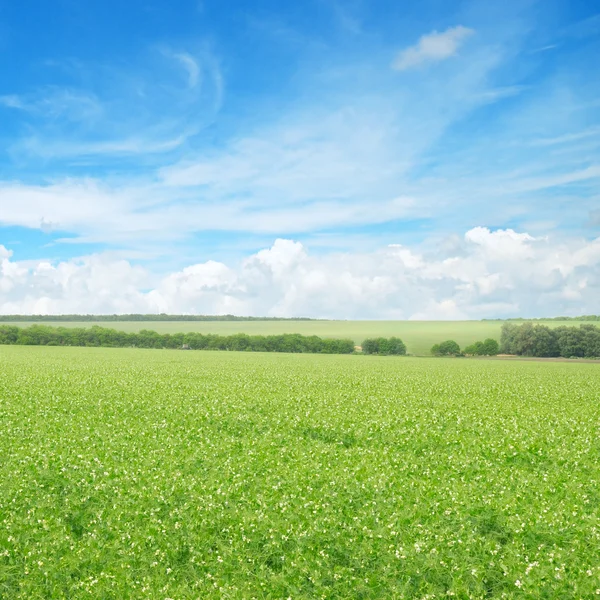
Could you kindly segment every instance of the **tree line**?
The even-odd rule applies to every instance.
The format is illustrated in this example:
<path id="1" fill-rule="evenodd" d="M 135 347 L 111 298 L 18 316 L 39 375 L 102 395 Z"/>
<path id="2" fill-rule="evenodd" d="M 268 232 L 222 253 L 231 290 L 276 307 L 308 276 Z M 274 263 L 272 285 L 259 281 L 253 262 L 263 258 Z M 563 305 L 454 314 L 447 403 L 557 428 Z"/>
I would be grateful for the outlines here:
<path id="1" fill-rule="evenodd" d="M 138 332 L 127 332 L 95 325 L 91 327 L 54 327 L 46 325 L 36 324 L 27 327 L 20 327 L 12 325 L 0 325 L 0 345 L 37 345 L 60 346 L 101 347 L 127 347 L 167 349 L 211 350 L 297 353 L 348 354 L 356 351 L 353 340 L 347 339 L 323 338 L 292 333 L 277 335 L 250 335 L 242 333 L 227 335 L 192 333 L 167 333 L 163 334 L 150 330 L 142 330 Z M 406 347 L 403 341 L 397 337 L 381 338 L 364 340 L 362 349 L 364 354 L 387 355 L 406 355 Z"/>
<path id="2" fill-rule="evenodd" d="M 174 321 L 207 322 L 215 321 L 219 322 L 226 321 L 309 321 L 318 320 L 305 317 L 263 317 L 237 316 L 229 314 L 223 315 L 174 315 L 161 313 L 159 314 L 120 314 L 104 315 L 82 314 L 47 315 L 0 315 L 0 321 L 7 322 L 110 322 L 133 321 L 137 322 L 144 321 Z"/>
<path id="3" fill-rule="evenodd" d="M 600 357 L 600 328 L 591 324 L 583 324 L 578 327 L 572 326 L 561 326 L 553 328 L 543 325 L 526 322 L 521 325 L 517 325 L 513 323 L 503 323 L 501 330 L 500 349 L 501 353 L 535 357 L 593 358 Z"/>
<path id="4" fill-rule="evenodd" d="M 17 345 L 39 345 L 101 347 L 127 347 L 169 349 L 212 350 L 268 352 L 342 354 L 350 354 L 354 352 L 354 342 L 349 339 L 333 339 L 295 334 L 267 335 L 249 335 L 241 333 L 232 335 L 225 335 L 193 333 L 171 333 L 161 334 L 155 331 L 145 330 L 131 333 L 98 326 L 87 328 L 54 327 L 43 325 L 34 325 L 27 327 L 4 325 L 0 327 L 0 344 Z"/>
<path id="5" fill-rule="evenodd" d="M 502 324 L 500 344 L 495 340 L 490 338 L 470 345 L 461 350 L 457 342 L 449 340 L 434 345 L 431 349 L 431 354 L 435 356 L 494 356 L 500 353 L 512 355 L 533 357 L 600 358 L 600 328 L 590 323 L 582 324 L 578 327 L 572 326 L 562 326 L 551 328 L 545 325 L 526 322 L 520 325 L 510 322 Z"/>
<path id="6" fill-rule="evenodd" d="M 323 338 L 292 333 L 276 335 L 250 335 L 242 333 L 227 335 L 192 333 L 160 333 L 149 330 L 127 332 L 95 325 L 91 327 L 53 327 L 48 325 L 36 324 L 28 327 L 19 327 L 15 325 L 0 325 L 0 344 L 17 345 L 34 345 L 127 347 L 169 349 L 212 350 L 298 353 L 351 354 L 355 351 L 354 341 L 347 339 Z M 439 356 L 459 356 L 463 355 L 492 356 L 500 353 L 536 357 L 600 358 L 600 328 L 588 323 L 578 326 L 563 326 L 552 328 L 544 325 L 527 322 L 520 325 L 506 321 L 502 326 L 500 344 L 491 338 L 469 345 L 463 351 L 455 341 L 447 340 L 432 347 L 431 354 Z M 367 338 L 362 344 L 362 353 L 374 355 L 406 355 L 407 349 L 403 341 L 398 337 L 384 338 Z"/>
<path id="7" fill-rule="evenodd" d="M 482 321 L 504 321 L 508 322 L 519 321 L 532 321 L 536 322 L 553 321 L 600 321 L 600 315 L 582 315 L 573 317 L 567 316 L 548 317 L 534 318 L 530 318 L 518 317 L 506 319 L 482 319 Z"/>

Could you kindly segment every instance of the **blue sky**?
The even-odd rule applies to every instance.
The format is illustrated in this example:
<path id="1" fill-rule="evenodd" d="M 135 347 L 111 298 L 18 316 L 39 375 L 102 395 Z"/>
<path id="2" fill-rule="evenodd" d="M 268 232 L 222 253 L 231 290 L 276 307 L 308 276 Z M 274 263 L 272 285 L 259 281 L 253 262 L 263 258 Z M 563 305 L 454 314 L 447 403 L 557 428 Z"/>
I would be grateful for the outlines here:
<path id="1" fill-rule="evenodd" d="M 218 264 L 236 273 L 236 285 L 207 304 L 198 299 L 214 284 L 196 280 L 197 294 L 185 305 L 164 301 L 161 308 L 196 312 L 199 306 L 217 310 L 227 307 L 272 313 L 302 312 L 301 304 L 281 309 L 282 297 L 266 294 L 259 305 L 235 304 L 249 290 L 239 282 L 240 269 L 279 239 L 287 240 L 323 267 L 343 255 L 350 266 L 387 248 L 401 245 L 425 260 L 450 260 L 466 254 L 455 244 L 468 244 L 468 232 L 485 228 L 491 236 L 509 231 L 550 245 L 588 254 L 579 283 L 559 283 L 553 292 L 566 298 L 540 304 L 539 298 L 486 303 L 454 297 L 464 280 L 431 292 L 432 306 L 454 302 L 448 317 L 528 310 L 577 312 L 592 306 L 599 267 L 595 252 L 600 226 L 600 82 L 596 69 L 600 50 L 600 8 L 595 2 L 555 0 L 426 2 L 308 0 L 296 4 L 270 1 L 145 0 L 89 2 L 33 1 L 0 5 L 0 243 L 4 249 L 4 290 L 0 284 L 0 310 L 59 310 L 83 308 L 84 298 L 68 305 L 46 288 L 26 293 L 25 278 L 36 279 L 40 263 L 56 271 L 100 260 L 122 261 L 145 274 L 140 294 L 197 265 Z M 406 306 L 395 311 L 392 294 L 386 314 L 406 319 L 419 313 Z M 379 316 L 375 308 L 358 304 L 350 316 Z M 478 276 L 508 275 L 487 262 Z M 314 316 L 334 315 L 336 305 L 313 308 Z M 27 271 L 19 285 L 8 278 L 9 269 Z M 152 310 L 145 297 L 122 305 Z M 97 311 L 116 311 L 121 305 L 97 304 Z M 566 289 L 570 284 L 583 293 L 581 303 Z M 113 283 L 88 281 L 86 290 Z M 558 262 L 547 269 L 565 274 Z"/>

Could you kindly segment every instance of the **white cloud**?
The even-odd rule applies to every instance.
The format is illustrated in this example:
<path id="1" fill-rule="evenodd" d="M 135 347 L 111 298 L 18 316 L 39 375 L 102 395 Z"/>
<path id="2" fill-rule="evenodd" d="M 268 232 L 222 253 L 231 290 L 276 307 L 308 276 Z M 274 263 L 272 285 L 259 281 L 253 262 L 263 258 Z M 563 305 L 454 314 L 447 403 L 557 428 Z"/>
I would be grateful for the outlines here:
<path id="1" fill-rule="evenodd" d="M 21 313 L 44 314 L 77 312 L 82 313 L 127 312 L 137 310 L 145 305 L 145 295 L 140 291 L 147 283 L 148 274 L 139 267 L 131 265 L 128 261 L 115 259 L 108 255 L 96 255 L 77 260 L 60 262 L 54 265 L 44 260 L 33 264 L 11 261 L 7 258 L 0 259 L 0 313 Z"/>
<path id="2" fill-rule="evenodd" d="M 405 70 L 428 63 L 442 61 L 456 54 L 458 50 L 465 40 L 475 32 L 471 29 L 461 25 L 452 27 L 443 32 L 439 33 L 435 31 L 420 38 L 416 45 L 407 48 L 399 53 L 392 66 L 397 70 Z"/>
<path id="3" fill-rule="evenodd" d="M 480 227 L 476 227 L 465 233 L 465 240 L 480 247 L 482 252 L 492 256 L 501 256 L 512 259 L 524 259 L 534 256 L 534 246 L 530 243 L 537 241 L 535 238 L 526 233 L 518 233 L 510 229 L 491 232 L 488 228 Z"/>
<path id="4" fill-rule="evenodd" d="M 351 252 L 314 255 L 301 243 L 283 239 L 233 265 L 212 261 L 195 264 L 158 278 L 146 270 L 110 254 L 102 254 L 56 263 L 44 261 L 26 263 L 12 260 L 8 250 L 0 245 L 0 313 L 73 313 L 153 312 L 328 317 L 332 318 L 453 319 L 510 316 L 573 314 L 597 312 L 597 299 L 600 295 L 600 238 L 591 241 L 577 238 L 554 240 L 508 230 L 491 231 L 477 226 L 452 243 L 428 248 L 416 248 L 396 244 L 371 252 Z"/>
<path id="5" fill-rule="evenodd" d="M 339 200 L 307 201 L 312 183 L 306 191 L 296 189 L 297 201 L 250 205 L 235 198 L 221 201 L 207 193 L 201 199 L 194 190 L 187 193 L 140 182 L 121 188 L 113 188 L 93 180 L 67 180 L 62 182 L 44 186 L 26 186 L 19 184 L 0 184 L 0 224 L 26 227 L 36 229 L 51 223 L 53 230 L 79 233 L 78 238 L 67 238 L 67 241 L 146 243 L 185 238 L 195 232 L 208 230 L 248 231 L 273 234 L 306 232 L 331 227 L 380 223 L 405 217 L 425 209 L 416 206 L 413 199 L 404 197 L 380 200 L 376 210 L 366 201 Z M 323 189 L 322 196 L 334 195 L 335 189 Z M 278 190 L 277 185 L 271 194 Z"/>

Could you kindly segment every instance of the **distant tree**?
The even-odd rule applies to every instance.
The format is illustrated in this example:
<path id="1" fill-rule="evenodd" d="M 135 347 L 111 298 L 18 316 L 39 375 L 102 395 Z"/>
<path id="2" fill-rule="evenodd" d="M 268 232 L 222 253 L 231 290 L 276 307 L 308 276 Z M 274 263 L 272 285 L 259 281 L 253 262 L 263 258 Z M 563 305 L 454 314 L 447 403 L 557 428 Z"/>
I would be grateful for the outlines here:
<path id="1" fill-rule="evenodd" d="M 350 354 L 354 352 L 354 341 L 349 339 L 323 339 L 323 348 L 321 351 L 322 353 L 337 354 Z"/>
<path id="2" fill-rule="evenodd" d="M 389 350 L 390 354 L 397 355 L 406 355 L 406 351 L 407 351 L 405 343 L 401 339 L 397 337 L 390 337 L 389 340 Z"/>
<path id="3" fill-rule="evenodd" d="M 396 337 L 386 338 L 381 337 L 374 339 L 368 338 L 362 342 L 362 352 L 365 354 L 392 355 L 406 355 L 406 347 L 404 343 L 401 339 Z"/>
<path id="4" fill-rule="evenodd" d="M 586 333 L 583 329 L 572 327 L 559 327 L 554 330 L 559 350 L 560 356 L 568 358 L 571 357 L 583 357 L 585 354 L 584 341 Z"/>
<path id="5" fill-rule="evenodd" d="M 497 340 L 490 338 L 486 338 L 483 343 L 483 355 L 492 356 L 496 356 L 499 352 L 499 344 Z"/>
<path id="6" fill-rule="evenodd" d="M 361 347 L 364 354 L 377 354 L 379 351 L 379 347 L 378 340 L 370 338 L 363 340 Z"/>
<path id="7" fill-rule="evenodd" d="M 504 323 L 501 328 L 500 347 L 500 352 L 504 354 L 517 354 L 516 350 L 515 341 L 521 326 L 516 325 L 513 323 Z"/>
<path id="8" fill-rule="evenodd" d="M 478 341 L 464 348 L 464 353 L 467 355 L 471 355 L 476 356 L 483 355 L 483 342 L 479 341 Z"/>
<path id="9" fill-rule="evenodd" d="M 474 343 L 464 349 L 464 353 L 468 355 L 481 356 L 493 356 L 499 354 L 499 345 L 497 341 L 488 337 L 484 342 L 479 341 Z"/>
<path id="10" fill-rule="evenodd" d="M 556 333 L 548 327 L 544 325 L 535 325 L 526 322 L 518 328 L 514 344 L 515 353 L 519 355 L 541 357 L 552 357 L 559 356 L 560 354 Z"/>
<path id="11" fill-rule="evenodd" d="M 0 344 L 16 344 L 19 336 L 20 328 L 16 326 L 0 326 Z"/>
<path id="12" fill-rule="evenodd" d="M 382 355 L 386 355 L 390 354 L 389 347 L 389 340 L 385 338 L 381 337 L 377 339 L 378 350 L 378 354 Z"/>
<path id="13" fill-rule="evenodd" d="M 581 325 L 581 329 L 584 330 L 585 334 L 583 341 L 584 351 L 584 356 L 590 358 L 600 358 L 600 328 L 587 324 L 585 325 Z"/>
<path id="14" fill-rule="evenodd" d="M 504 323 L 502 327 L 500 350 L 506 353 L 536 357 L 554 357 L 561 356 L 567 358 L 587 357 L 592 358 L 600 356 L 600 328 L 590 323 L 584 323 L 578 327 L 568 326 L 562 326 L 552 329 L 544 325 L 525 322 L 518 326 L 513 323 Z M 594 320 L 595 316 L 579 318 L 583 320 Z"/>
<path id="15" fill-rule="evenodd" d="M 435 355 L 442 356 L 448 356 L 453 355 L 455 356 L 460 354 L 460 348 L 457 342 L 453 340 L 447 340 L 439 344 L 434 345 L 431 349 L 431 353 Z"/>

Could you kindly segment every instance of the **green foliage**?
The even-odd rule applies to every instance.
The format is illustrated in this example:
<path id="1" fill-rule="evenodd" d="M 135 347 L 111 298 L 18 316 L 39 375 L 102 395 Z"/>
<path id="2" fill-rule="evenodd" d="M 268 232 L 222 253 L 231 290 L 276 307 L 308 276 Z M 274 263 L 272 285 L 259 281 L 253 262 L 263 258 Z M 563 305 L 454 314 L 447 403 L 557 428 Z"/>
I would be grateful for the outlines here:
<path id="1" fill-rule="evenodd" d="M 206 338 L 197 343 L 204 348 L 233 349 L 243 346 L 249 351 L 267 350 L 281 343 L 272 341 L 272 336 L 301 334 L 308 351 L 320 353 L 332 343 L 323 341 L 332 338 L 352 338 L 355 345 L 366 338 L 371 342 L 401 338 L 411 354 L 426 354 L 435 340 L 446 336 L 462 346 L 472 346 L 472 339 L 500 339 L 502 353 L 535 356 L 598 357 L 600 353 L 599 328 L 592 323 L 583 323 L 576 327 L 557 321 L 550 321 L 544 324 L 471 321 L 467 322 L 305 321 L 192 322 L 115 322 L 110 331 L 93 323 L 85 324 L 65 323 L 56 328 L 61 331 L 78 330 L 72 335 L 79 340 L 72 345 L 95 345 L 157 347 L 157 339 L 146 333 L 139 342 L 127 335 L 141 333 L 139 328 L 146 328 L 159 334 L 158 347 L 181 347 L 182 336 L 198 334 Z M 0 324 L 0 339 L 5 338 L 7 343 L 35 343 L 38 336 L 46 336 L 48 344 L 61 345 L 61 339 L 47 329 L 46 323 Z M 350 353 L 350 339 L 345 339 L 345 352 Z M 35 326 L 29 333 L 19 334 L 19 330 Z M 110 339 L 96 332 L 111 331 Z M 219 344 L 222 337 L 229 338 L 228 344 Z M 389 332 L 394 333 L 393 338 L 385 337 Z M 289 339 L 284 344 L 296 344 Z"/>
<path id="2" fill-rule="evenodd" d="M 379 338 L 369 338 L 363 341 L 361 346 L 363 354 L 384 355 L 406 355 L 406 346 L 400 338 L 396 337 L 386 338 L 381 337 Z"/>
<path id="3" fill-rule="evenodd" d="M 468 346 L 463 350 L 466 355 L 482 356 L 496 356 L 499 352 L 499 345 L 497 341 L 491 338 L 487 338 L 484 342 L 479 341 L 474 343 Z"/>
<path id="4" fill-rule="evenodd" d="M 457 342 L 453 340 L 448 340 L 434 345 L 431 349 L 431 354 L 438 356 L 456 356 L 460 354 L 460 348 Z"/>
<path id="5" fill-rule="evenodd" d="M 600 558 L 600 462 L 597 458 L 600 370 L 597 365 L 509 361 L 358 360 L 351 356 L 209 352 L 154 352 L 126 349 L 2 346 L 0 350 L 0 597 L 7 600 L 52 599 L 129 599 L 358 598 L 363 600 L 442 598 L 597 598 Z"/>
<path id="6" fill-rule="evenodd" d="M 122 331 L 96 326 L 89 328 L 79 328 L 53 327 L 38 324 L 25 328 L 7 325 L 0 326 L 0 344 L 17 345 L 35 345 L 129 347 L 164 349 L 172 349 L 181 348 L 185 345 L 191 349 L 198 350 L 250 351 L 273 352 L 341 354 L 354 353 L 354 344 L 352 340 L 344 339 L 322 339 L 316 336 L 303 336 L 299 334 L 287 334 L 268 336 L 250 336 L 241 333 L 228 336 L 194 333 L 161 334 L 155 331 L 143 329 L 136 333 L 127 333 Z"/>
<path id="7" fill-rule="evenodd" d="M 513 323 L 504 323 L 501 328 L 500 345 L 500 352 L 504 354 L 514 354 L 515 345 L 515 341 L 519 331 L 519 327 Z"/>
<path id="8" fill-rule="evenodd" d="M 519 326 L 505 322 L 501 330 L 501 352 L 511 354 L 539 357 L 558 357 L 573 358 L 582 357 L 593 358 L 600 357 L 600 329 L 592 324 L 583 324 L 578 327 L 561 326 L 554 328 L 539 324 L 525 323 Z"/>
<path id="9" fill-rule="evenodd" d="M 490 338 L 486 338 L 483 343 L 483 354 L 489 356 L 496 356 L 499 352 L 499 344 L 497 340 Z"/>
<path id="10" fill-rule="evenodd" d="M 161 334 L 174 334 L 194 332 L 227 336 L 243 333 L 250 336 L 280 335 L 286 333 L 298 333 L 304 336 L 317 336 L 321 338 L 345 338 L 352 339 L 355 345 L 360 345 L 365 338 L 373 338 L 394 336 L 402 339 L 406 345 L 408 353 L 416 355 L 429 354 L 431 346 L 440 340 L 454 339 L 462 349 L 474 341 L 489 338 L 500 340 L 502 321 L 352 321 L 298 320 L 200 321 L 173 321 L 115 321 L 111 323 L 93 321 L 81 323 L 56 321 L 48 324 L 53 326 L 88 328 L 94 325 L 109 327 L 127 332 L 137 332 L 141 329 L 154 330 Z M 569 322 L 549 321 L 547 325 L 552 328 L 573 324 Z M 25 327 L 35 323 L 20 321 L 9 324 Z M 0 315 L 0 327 L 3 319 Z"/>

